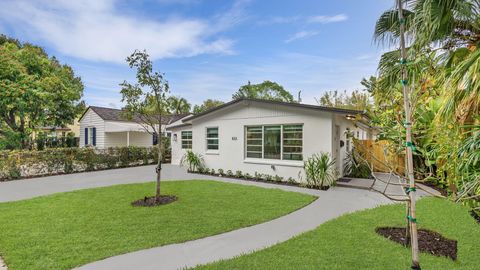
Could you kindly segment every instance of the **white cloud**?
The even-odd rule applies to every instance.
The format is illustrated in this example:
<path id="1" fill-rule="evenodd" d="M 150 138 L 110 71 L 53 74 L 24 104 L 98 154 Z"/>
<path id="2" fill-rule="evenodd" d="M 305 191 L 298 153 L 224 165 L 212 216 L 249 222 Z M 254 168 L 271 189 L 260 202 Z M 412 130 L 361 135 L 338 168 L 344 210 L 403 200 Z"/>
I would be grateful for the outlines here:
<path id="1" fill-rule="evenodd" d="M 344 21 L 348 19 L 348 16 L 344 14 L 336 14 L 338 15 L 329 16 L 323 15 L 313 16 L 307 19 L 307 22 L 310 23 L 320 23 L 324 24 L 338 22 Z"/>
<path id="2" fill-rule="evenodd" d="M 317 31 L 309 31 L 303 30 L 295 33 L 285 40 L 286 43 L 289 43 L 296 40 L 304 39 L 318 35 L 320 33 Z"/>
<path id="3" fill-rule="evenodd" d="M 166 18 L 160 21 L 151 20 L 146 18 L 123 14 L 116 10 L 116 0 L 98 0 L 76 1 L 46 0 L 37 1 L 19 0 L 8 0 L 3 2 L 0 11 L 0 26 L 7 25 L 17 33 L 21 33 L 30 39 L 46 42 L 58 51 L 66 55 L 88 60 L 124 63 L 124 59 L 136 49 L 146 49 L 153 59 L 158 59 L 172 57 L 184 57 L 202 54 L 233 54 L 233 40 L 218 37 L 219 33 L 240 22 L 242 17 L 246 1 L 236 1 L 231 10 L 210 20 L 205 20 L 190 18 Z"/>
<path id="4" fill-rule="evenodd" d="M 258 22 L 259 25 L 264 25 L 281 24 L 285 24 L 297 22 L 301 20 L 303 18 L 299 16 L 289 16 L 285 17 L 279 16 L 272 16 L 274 17 L 270 17 L 262 19 L 259 21 Z"/>

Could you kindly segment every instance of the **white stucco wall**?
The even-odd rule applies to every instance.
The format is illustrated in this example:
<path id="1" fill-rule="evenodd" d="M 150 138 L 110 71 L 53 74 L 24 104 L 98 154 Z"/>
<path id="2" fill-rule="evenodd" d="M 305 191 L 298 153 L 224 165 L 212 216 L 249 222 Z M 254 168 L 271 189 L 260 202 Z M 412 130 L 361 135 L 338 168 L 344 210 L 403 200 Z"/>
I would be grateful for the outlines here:
<path id="1" fill-rule="evenodd" d="M 94 127 L 96 128 L 96 147 L 98 148 L 102 148 L 104 147 L 104 143 L 105 125 L 104 120 L 97 115 L 92 109 L 88 109 L 88 110 L 80 121 L 80 137 L 79 146 L 81 147 L 85 147 L 85 128 Z"/>
<path id="2" fill-rule="evenodd" d="M 183 127 L 170 129 L 169 132 L 171 132 L 171 154 L 172 152 L 171 163 L 173 164 L 180 165 L 181 159 L 187 150 L 181 148 L 181 131 L 192 131 L 191 126 L 185 126 Z M 177 138 L 175 141 L 175 133 Z M 193 137 L 195 137 L 195 134 L 193 134 Z M 201 153 L 202 155 L 205 153 Z"/>
<path id="3" fill-rule="evenodd" d="M 303 124 L 303 154 L 304 160 L 316 153 L 323 152 L 331 153 L 332 119 L 331 113 L 310 110 L 285 106 L 250 102 L 250 106 L 243 103 L 237 104 L 207 116 L 193 120 L 192 126 L 173 130 L 173 134 L 177 134 L 177 142 L 172 141 L 172 162 L 177 165 L 184 151 L 178 151 L 181 147 L 181 130 L 191 129 L 193 133 L 193 152 L 202 154 L 207 168 L 230 170 L 234 171 L 239 170 L 252 175 L 256 172 L 264 174 L 277 175 L 287 178 L 304 179 L 303 161 L 255 159 L 245 157 L 245 127 L 252 125 L 287 124 Z M 206 151 L 206 128 L 219 126 L 219 151 Z"/>

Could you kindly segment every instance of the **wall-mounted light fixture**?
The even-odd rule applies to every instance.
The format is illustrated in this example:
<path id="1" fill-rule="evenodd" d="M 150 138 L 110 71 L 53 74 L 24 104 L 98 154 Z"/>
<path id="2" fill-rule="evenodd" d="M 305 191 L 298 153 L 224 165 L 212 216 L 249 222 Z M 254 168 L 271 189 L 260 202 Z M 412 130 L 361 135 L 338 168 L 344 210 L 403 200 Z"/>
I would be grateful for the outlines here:
<path id="1" fill-rule="evenodd" d="M 176 143 L 177 139 L 177 134 L 175 134 L 177 133 L 173 134 L 173 141 L 175 141 Z"/>
<path id="2" fill-rule="evenodd" d="M 356 119 L 355 115 L 348 114 L 347 116 L 346 114 L 346 119 L 349 120 L 355 120 Z"/>

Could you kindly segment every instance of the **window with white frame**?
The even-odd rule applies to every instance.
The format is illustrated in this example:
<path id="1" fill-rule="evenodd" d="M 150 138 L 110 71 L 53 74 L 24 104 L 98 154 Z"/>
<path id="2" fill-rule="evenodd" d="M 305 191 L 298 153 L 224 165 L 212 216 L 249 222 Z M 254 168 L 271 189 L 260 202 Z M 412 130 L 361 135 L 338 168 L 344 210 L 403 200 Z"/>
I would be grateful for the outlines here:
<path id="1" fill-rule="evenodd" d="M 207 150 L 218 150 L 219 148 L 219 136 L 218 127 L 210 127 L 206 128 L 206 138 Z"/>
<path id="2" fill-rule="evenodd" d="M 283 160 L 303 160 L 303 124 L 286 124 L 284 125 L 273 125 L 251 126 L 246 126 L 246 137 L 245 141 L 246 149 L 246 157 L 249 158 L 274 159 Z"/>
<path id="3" fill-rule="evenodd" d="M 181 137 L 182 149 L 192 149 L 192 131 L 182 131 L 181 133 Z"/>

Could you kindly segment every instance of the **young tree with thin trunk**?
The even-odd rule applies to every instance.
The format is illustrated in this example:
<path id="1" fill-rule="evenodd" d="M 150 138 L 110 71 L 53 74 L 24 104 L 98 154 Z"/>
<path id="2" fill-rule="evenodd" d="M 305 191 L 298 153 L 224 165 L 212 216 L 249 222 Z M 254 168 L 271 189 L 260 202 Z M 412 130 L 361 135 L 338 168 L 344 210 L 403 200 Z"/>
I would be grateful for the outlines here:
<path id="1" fill-rule="evenodd" d="M 402 0 L 397 0 L 398 12 L 398 18 L 400 25 L 400 36 L 399 34 L 400 42 L 400 53 L 402 66 L 401 70 L 404 105 L 405 115 L 406 141 L 406 162 L 407 174 L 409 181 L 409 186 L 407 190 L 409 197 L 407 212 L 408 225 L 410 234 L 410 240 L 412 255 L 412 269 L 420 270 L 418 239 L 416 221 L 416 196 L 415 180 L 413 162 L 413 152 L 412 119 L 411 104 L 410 100 L 411 90 L 408 84 L 408 71 L 406 65 L 408 61 L 407 56 L 407 52 L 405 38 L 405 23 L 406 21 L 403 14 L 403 5 Z"/>
<path id="2" fill-rule="evenodd" d="M 126 81 L 120 84 L 122 97 L 122 102 L 125 102 L 124 112 L 127 118 L 134 120 L 144 128 L 146 132 L 158 137 L 158 161 L 156 169 L 156 185 L 155 202 L 159 205 L 161 198 L 161 174 L 163 153 L 162 144 L 162 132 L 161 128 L 162 120 L 166 116 L 168 109 L 168 102 L 169 86 L 168 81 L 164 78 L 164 74 L 153 70 L 153 64 L 146 51 L 136 51 L 125 59 L 131 68 L 135 68 L 137 72 L 136 77 L 137 81 L 134 85 Z"/>

